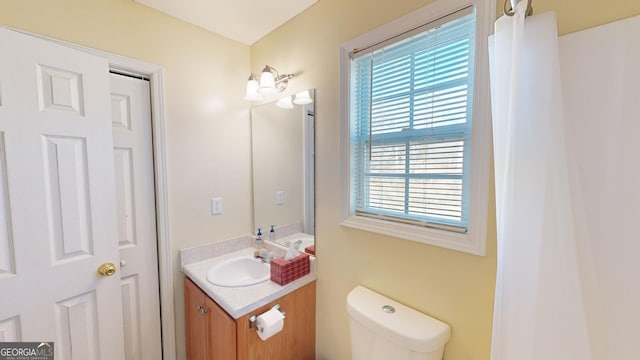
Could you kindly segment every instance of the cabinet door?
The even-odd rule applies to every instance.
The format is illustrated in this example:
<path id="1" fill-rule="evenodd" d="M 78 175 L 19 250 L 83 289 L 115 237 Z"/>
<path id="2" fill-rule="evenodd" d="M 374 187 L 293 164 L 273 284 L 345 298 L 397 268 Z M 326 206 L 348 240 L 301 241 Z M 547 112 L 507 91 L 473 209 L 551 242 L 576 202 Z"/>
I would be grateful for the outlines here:
<path id="1" fill-rule="evenodd" d="M 315 281 L 237 320 L 237 344 L 239 360 L 315 360 L 315 306 L 316 294 Z M 257 316 L 271 308 L 274 304 L 279 304 L 282 311 L 286 312 L 283 330 L 265 341 L 261 340 L 256 332 L 255 327 L 249 328 L 249 318 L 253 315 Z"/>
<path id="2" fill-rule="evenodd" d="M 207 353 L 208 348 L 207 343 L 208 338 L 207 333 L 207 314 L 205 300 L 207 298 L 206 294 L 199 289 L 192 281 L 185 277 L 184 283 L 185 301 L 186 340 L 187 356 L 187 360 L 209 360 Z"/>
<path id="3" fill-rule="evenodd" d="M 208 313 L 207 321 L 208 331 L 209 360 L 236 360 L 236 323 L 234 319 L 230 317 L 227 313 L 208 297 L 206 297 L 205 302 Z"/>

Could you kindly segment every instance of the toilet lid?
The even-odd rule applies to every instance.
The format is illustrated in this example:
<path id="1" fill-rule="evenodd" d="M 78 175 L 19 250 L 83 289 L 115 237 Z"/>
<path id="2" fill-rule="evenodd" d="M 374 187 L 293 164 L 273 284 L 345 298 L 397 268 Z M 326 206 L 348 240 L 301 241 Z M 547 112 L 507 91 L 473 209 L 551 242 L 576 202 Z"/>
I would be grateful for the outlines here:
<path id="1" fill-rule="evenodd" d="M 347 298 L 347 309 L 351 318 L 377 334 L 394 342 L 412 351 L 419 352 L 430 352 L 443 347 L 450 337 L 450 326 L 438 320 L 361 286 L 357 286 L 349 294 Z M 396 311 L 391 311 L 388 306 L 392 307 Z"/>

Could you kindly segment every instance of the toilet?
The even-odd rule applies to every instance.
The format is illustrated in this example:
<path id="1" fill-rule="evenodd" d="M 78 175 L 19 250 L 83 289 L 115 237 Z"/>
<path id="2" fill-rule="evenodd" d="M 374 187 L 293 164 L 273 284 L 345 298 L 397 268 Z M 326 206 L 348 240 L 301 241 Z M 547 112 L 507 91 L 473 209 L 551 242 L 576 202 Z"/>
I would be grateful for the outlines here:
<path id="1" fill-rule="evenodd" d="M 350 319 L 350 324 L 352 360 L 442 360 L 445 345 L 450 337 L 450 328 L 447 324 L 390 299 L 373 291 L 361 286 L 357 286 L 349 294 L 347 298 L 347 309 Z"/>

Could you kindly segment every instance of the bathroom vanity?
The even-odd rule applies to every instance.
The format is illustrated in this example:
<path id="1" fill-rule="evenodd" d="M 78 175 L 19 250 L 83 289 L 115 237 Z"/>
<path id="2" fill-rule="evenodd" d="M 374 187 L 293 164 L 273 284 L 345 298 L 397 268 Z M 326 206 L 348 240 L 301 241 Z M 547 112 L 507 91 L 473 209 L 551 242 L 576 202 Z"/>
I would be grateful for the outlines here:
<path id="1" fill-rule="evenodd" d="M 254 274 L 253 270 L 260 271 L 260 266 L 246 262 L 254 253 L 252 236 L 245 236 L 181 250 L 181 265 L 186 277 L 184 281 L 187 360 L 308 360 L 315 359 L 315 322 L 316 288 L 315 255 L 309 258 L 310 273 L 282 286 L 270 280 L 253 284 L 263 277 Z M 314 180 L 314 127 L 315 119 L 313 103 L 297 106 L 293 109 L 282 109 L 270 102 L 251 108 L 252 142 L 254 229 L 262 228 L 264 237 L 274 241 L 264 245 L 281 257 L 290 243 L 303 252 L 309 247 L 311 255 L 315 253 Z M 262 341 L 256 331 L 256 326 L 249 320 L 272 309 L 276 303 L 285 314 L 283 330 Z M 272 224 L 276 224 L 274 233 L 266 235 Z M 307 91 L 313 100 L 316 91 L 311 89 Z M 248 276 L 252 279 L 241 284 Z"/>
<path id="2" fill-rule="evenodd" d="M 269 280 L 250 286 L 217 286 L 207 280 L 207 274 L 210 269 L 228 260 L 253 254 L 250 237 L 246 237 L 181 251 L 182 269 L 186 276 L 184 281 L 187 360 L 229 360 L 233 359 L 252 360 L 302 360 L 315 358 L 315 306 L 316 302 L 315 271 L 315 258 L 311 262 L 311 273 L 283 286 Z M 256 325 L 249 320 L 254 316 L 256 317 L 273 308 L 276 303 L 285 314 L 284 325 L 281 331 L 263 341 L 256 332 Z"/>
<path id="3" fill-rule="evenodd" d="M 302 360 L 315 358 L 315 281 L 308 284 L 266 305 L 237 319 L 232 318 L 214 301 L 188 278 L 184 278 L 187 357 L 191 360 L 225 360 L 238 359 L 247 360 L 261 359 Z M 256 333 L 255 328 L 250 326 L 250 316 L 261 314 L 269 309 L 278 303 L 281 309 L 286 312 L 285 325 L 282 331 L 265 341 L 261 340 Z"/>

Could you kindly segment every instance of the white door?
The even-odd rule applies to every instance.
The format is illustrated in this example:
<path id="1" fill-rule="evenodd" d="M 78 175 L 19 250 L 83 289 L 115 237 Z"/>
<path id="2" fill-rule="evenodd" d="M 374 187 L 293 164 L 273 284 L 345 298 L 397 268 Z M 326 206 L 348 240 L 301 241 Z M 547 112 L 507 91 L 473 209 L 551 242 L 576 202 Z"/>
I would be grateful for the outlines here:
<path id="1" fill-rule="evenodd" d="M 0 341 L 55 341 L 56 360 L 120 359 L 124 357 L 121 289 L 120 276 L 100 276 L 96 270 L 103 263 L 118 263 L 117 227 L 109 93 L 108 65 L 106 60 L 32 37 L 0 28 L 0 207 Z"/>
<path id="2" fill-rule="evenodd" d="M 120 252 L 121 279 L 125 348 L 125 360 L 161 360 L 161 342 L 157 251 L 151 122 L 149 83 L 144 80 L 118 75 L 111 74 L 111 107 L 114 147 L 113 153 L 115 168 L 118 223 L 118 244 Z"/>

